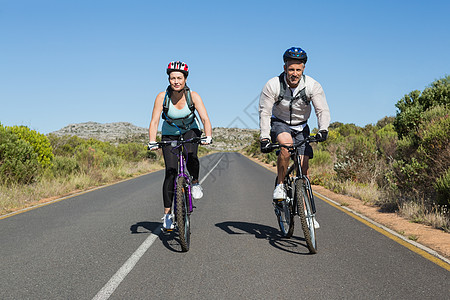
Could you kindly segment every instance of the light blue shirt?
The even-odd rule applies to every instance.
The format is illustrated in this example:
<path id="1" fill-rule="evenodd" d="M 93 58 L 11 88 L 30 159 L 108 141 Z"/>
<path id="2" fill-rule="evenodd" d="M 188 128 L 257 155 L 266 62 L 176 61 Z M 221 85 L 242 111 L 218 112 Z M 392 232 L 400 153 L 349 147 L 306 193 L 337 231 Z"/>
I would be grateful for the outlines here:
<path id="1" fill-rule="evenodd" d="M 192 129 L 200 129 L 197 119 L 194 119 L 194 114 L 192 114 L 186 102 L 185 106 L 181 109 L 177 109 L 173 104 L 172 101 L 169 101 L 169 108 L 167 113 L 167 117 L 173 120 L 174 125 L 170 125 L 165 119 L 162 126 L 162 135 L 180 135 Z M 191 124 L 185 130 L 184 128 L 187 124 Z M 178 118 L 184 118 L 188 116 L 190 117 L 183 119 Z"/>

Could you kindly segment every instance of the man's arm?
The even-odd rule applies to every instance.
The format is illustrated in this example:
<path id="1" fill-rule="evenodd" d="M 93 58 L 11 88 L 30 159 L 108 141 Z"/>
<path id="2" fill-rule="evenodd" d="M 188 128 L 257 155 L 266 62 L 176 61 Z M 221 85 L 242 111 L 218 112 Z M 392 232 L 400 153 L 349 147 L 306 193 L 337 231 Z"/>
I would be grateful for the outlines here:
<path id="1" fill-rule="evenodd" d="M 275 81 L 272 79 L 267 82 L 262 91 L 260 95 L 259 110 L 260 132 L 260 139 L 270 139 L 270 121 L 272 114 L 272 109 L 275 102 L 278 97 L 278 93 L 276 93 L 273 81 Z"/>
<path id="2" fill-rule="evenodd" d="M 323 130 L 327 131 L 330 124 L 331 119 L 330 112 L 324 92 L 322 86 L 316 81 L 313 85 L 311 98 L 317 118 L 318 125 L 319 131 L 323 131 Z"/>

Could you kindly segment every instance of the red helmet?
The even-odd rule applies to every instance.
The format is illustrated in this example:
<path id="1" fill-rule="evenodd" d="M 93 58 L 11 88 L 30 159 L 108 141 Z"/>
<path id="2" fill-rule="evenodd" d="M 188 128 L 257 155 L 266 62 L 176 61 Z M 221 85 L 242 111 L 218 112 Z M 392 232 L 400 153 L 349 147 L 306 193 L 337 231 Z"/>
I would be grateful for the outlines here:
<path id="1" fill-rule="evenodd" d="M 189 72 L 189 70 L 188 65 L 183 62 L 179 61 L 174 61 L 170 62 L 167 68 L 167 74 L 169 75 L 171 72 L 176 71 L 182 72 L 185 76 L 186 77 L 188 76 Z"/>

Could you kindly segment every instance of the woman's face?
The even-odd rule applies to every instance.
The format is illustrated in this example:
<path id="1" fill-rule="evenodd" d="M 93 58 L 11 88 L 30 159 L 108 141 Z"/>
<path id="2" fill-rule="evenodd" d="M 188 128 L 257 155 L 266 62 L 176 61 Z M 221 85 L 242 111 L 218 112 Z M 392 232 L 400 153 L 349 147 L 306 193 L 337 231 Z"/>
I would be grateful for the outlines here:
<path id="1" fill-rule="evenodd" d="M 183 73 L 182 72 L 174 71 L 172 72 L 171 72 L 169 76 L 169 80 L 171 88 L 175 91 L 180 91 L 184 89 L 186 83 L 186 79 Z"/>

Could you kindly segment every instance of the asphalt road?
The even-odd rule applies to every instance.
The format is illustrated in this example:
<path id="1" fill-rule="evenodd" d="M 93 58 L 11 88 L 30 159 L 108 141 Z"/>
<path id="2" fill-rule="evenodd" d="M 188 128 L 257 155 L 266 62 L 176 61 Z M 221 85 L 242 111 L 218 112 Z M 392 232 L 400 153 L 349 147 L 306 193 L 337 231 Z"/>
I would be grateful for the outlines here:
<path id="1" fill-rule="evenodd" d="M 321 228 L 317 231 L 318 255 L 309 255 L 298 221 L 292 238 L 284 239 L 280 235 L 271 203 L 271 196 L 275 174 L 236 153 L 219 153 L 202 158 L 201 178 L 205 196 L 197 201 L 191 218 L 192 236 L 190 252 L 182 253 L 175 234 L 161 235 L 162 200 L 161 191 L 163 171 L 157 172 L 86 193 L 0 220 L 0 299 L 95 299 L 189 299 L 450 299 L 450 272 L 397 243 L 318 198 L 316 202 Z"/>

